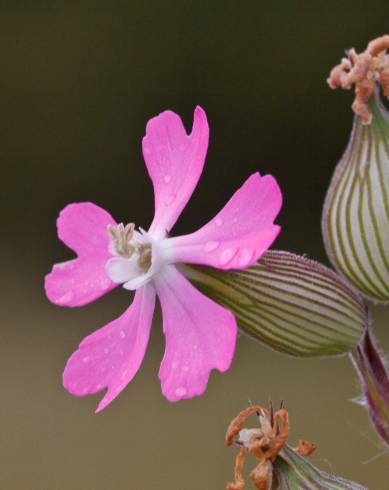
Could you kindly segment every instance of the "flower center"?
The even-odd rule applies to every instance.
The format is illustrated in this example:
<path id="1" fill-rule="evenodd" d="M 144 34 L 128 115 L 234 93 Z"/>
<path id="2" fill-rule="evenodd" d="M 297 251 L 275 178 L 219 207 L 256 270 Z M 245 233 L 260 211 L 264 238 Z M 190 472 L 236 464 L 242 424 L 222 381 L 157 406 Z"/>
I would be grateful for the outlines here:
<path id="1" fill-rule="evenodd" d="M 150 269 L 152 261 L 152 247 L 150 243 L 146 243 L 139 238 L 143 236 L 135 231 L 135 223 L 130 223 L 124 226 L 122 222 L 116 226 L 110 224 L 107 228 L 108 235 L 111 240 L 111 252 L 115 255 L 125 258 L 130 258 L 136 255 L 137 264 L 142 271 L 146 272 Z M 135 236 L 135 234 L 140 236 Z"/>
<path id="2" fill-rule="evenodd" d="M 161 237 L 157 238 L 153 236 L 141 229 L 135 231 L 135 225 L 131 223 L 124 225 L 121 223 L 117 225 L 108 225 L 107 232 L 110 239 L 110 244 L 109 249 L 113 257 L 109 259 L 106 265 L 106 272 L 112 281 L 119 284 L 123 284 L 123 287 L 130 290 L 134 290 L 150 281 L 154 275 L 158 273 L 167 262 L 166 255 L 162 243 L 166 237 Z"/>

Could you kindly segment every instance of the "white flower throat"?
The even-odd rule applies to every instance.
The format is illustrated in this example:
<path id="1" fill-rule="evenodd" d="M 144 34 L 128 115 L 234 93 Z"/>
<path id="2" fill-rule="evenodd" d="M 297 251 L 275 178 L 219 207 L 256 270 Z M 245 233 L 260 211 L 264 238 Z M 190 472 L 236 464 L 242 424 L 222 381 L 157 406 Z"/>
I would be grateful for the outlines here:
<path id="1" fill-rule="evenodd" d="M 157 239 L 142 229 L 136 232 L 134 223 L 125 224 L 121 223 L 117 225 L 108 225 L 107 232 L 110 239 L 110 251 L 114 257 L 109 260 L 106 265 L 106 270 L 108 275 L 112 281 L 119 284 L 123 283 L 123 287 L 127 289 L 134 290 L 150 281 L 153 276 L 166 264 L 161 248 L 161 244 L 165 241 L 165 237 Z"/>

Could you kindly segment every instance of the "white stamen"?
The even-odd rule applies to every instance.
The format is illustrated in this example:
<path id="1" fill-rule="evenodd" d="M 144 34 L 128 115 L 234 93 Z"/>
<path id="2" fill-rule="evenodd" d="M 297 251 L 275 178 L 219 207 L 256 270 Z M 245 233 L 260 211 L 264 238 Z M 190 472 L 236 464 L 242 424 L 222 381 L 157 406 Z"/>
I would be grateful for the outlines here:
<path id="1" fill-rule="evenodd" d="M 165 255 L 162 243 L 166 240 L 164 235 L 160 237 L 153 236 L 141 228 L 137 232 L 133 224 L 127 225 L 120 224 L 116 226 L 108 225 L 108 234 L 111 240 L 110 247 L 110 251 L 114 256 L 106 264 L 106 271 L 111 280 L 116 283 L 121 284 L 127 289 L 134 290 L 149 282 L 152 278 L 168 261 Z"/>

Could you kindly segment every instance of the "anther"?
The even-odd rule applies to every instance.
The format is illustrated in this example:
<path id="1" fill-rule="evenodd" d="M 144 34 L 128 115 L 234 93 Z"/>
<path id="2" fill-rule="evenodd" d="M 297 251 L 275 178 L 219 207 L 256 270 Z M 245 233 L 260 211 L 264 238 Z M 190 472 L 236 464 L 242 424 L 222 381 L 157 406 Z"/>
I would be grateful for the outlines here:
<path id="1" fill-rule="evenodd" d="M 134 223 L 130 223 L 124 226 L 122 222 L 121 224 L 115 225 L 109 224 L 107 227 L 107 231 L 108 235 L 111 240 L 113 249 L 117 254 L 117 255 L 128 258 L 131 257 L 135 250 L 134 246 L 129 243 L 133 237 L 135 227 Z"/>
<path id="2" fill-rule="evenodd" d="M 152 249 L 150 244 L 145 244 L 147 245 L 142 245 L 137 248 L 137 252 L 139 253 L 139 257 L 138 262 L 139 267 L 145 271 L 148 271 L 151 265 L 152 255 Z"/>

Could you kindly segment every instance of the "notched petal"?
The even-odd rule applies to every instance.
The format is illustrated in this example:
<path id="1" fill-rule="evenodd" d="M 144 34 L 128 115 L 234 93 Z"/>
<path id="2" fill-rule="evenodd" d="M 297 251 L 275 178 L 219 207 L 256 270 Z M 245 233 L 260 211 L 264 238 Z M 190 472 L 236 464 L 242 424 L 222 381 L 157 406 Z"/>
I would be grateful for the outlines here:
<path id="1" fill-rule="evenodd" d="M 63 385 L 72 395 L 81 396 L 96 393 L 108 388 L 96 411 L 99 412 L 115 399 L 136 374 L 142 362 L 149 338 L 155 302 L 155 289 L 151 286 L 147 286 L 137 291 L 132 305 L 117 319 L 91 334 L 82 341 L 77 351 L 72 355 L 68 361 L 63 374 Z"/>

